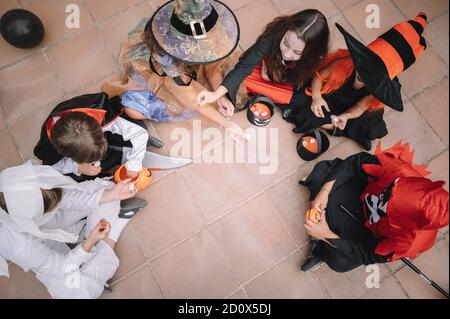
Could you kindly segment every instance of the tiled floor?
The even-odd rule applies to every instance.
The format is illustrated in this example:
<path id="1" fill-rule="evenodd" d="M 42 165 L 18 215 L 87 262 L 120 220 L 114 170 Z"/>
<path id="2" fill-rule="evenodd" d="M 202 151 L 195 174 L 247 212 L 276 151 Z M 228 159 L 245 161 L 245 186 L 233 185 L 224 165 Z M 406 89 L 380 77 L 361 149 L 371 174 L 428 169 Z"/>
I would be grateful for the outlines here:
<path id="1" fill-rule="evenodd" d="M 307 253 L 307 236 L 303 228 L 303 214 L 308 204 L 308 193 L 296 183 L 310 171 L 314 164 L 301 161 L 295 153 L 295 144 L 298 138 L 278 115 L 269 126 L 278 128 L 279 139 L 278 152 L 279 169 L 274 175 L 260 175 L 258 165 L 245 162 L 240 164 L 196 164 L 179 170 L 155 174 L 155 182 L 143 195 L 150 205 L 140 212 L 125 230 L 116 248 L 122 264 L 112 280 L 113 293 L 104 294 L 104 298 L 398 298 L 441 298 L 437 292 L 399 262 L 379 267 L 382 280 L 380 289 L 367 289 L 364 283 L 368 274 L 363 267 L 347 274 L 336 274 L 325 266 L 312 275 L 301 274 L 299 267 Z M 82 93 L 97 91 L 101 82 L 116 72 L 115 60 L 121 41 L 140 18 L 150 15 L 164 0 L 0 0 L 0 14 L 11 8 L 22 7 L 33 11 L 43 19 L 47 31 L 45 41 L 36 49 L 22 50 L 12 48 L 1 38 L 0 43 L 0 170 L 31 158 L 41 124 L 49 111 L 57 102 Z M 241 48 L 246 49 L 251 45 L 266 23 L 280 15 L 308 8 L 318 8 L 329 18 L 334 49 L 345 45 L 333 22 L 338 22 L 360 39 L 367 42 L 396 22 L 413 16 L 420 11 L 426 11 L 430 18 L 425 34 L 429 45 L 421 60 L 401 76 L 406 103 L 404 114 L 389 113 L 385 118 L 391 133 L 383 140 L 385 147 L 400 139 L 413 144 L 418 162 L 428 163 L 434 179 L 449 180 L 448 153 L 449 88 L 448 71 L 448 0 L 442 0 L 238 0 L 224 0 L 236 13 L 242 28 Z M 447 228 L 442 231 L 435 247 L 414 262 L 445 289 L 449 289 L 449 241 Z M 0 278 L 0 298 L 48 298 L 45 288 L 31 275 L 12 265 L 10 279 Z M 362 150 L 352 141 L 332 138 L 331 150 L 320 159 L 348 156 Z M 68 29 L 64 27 L 65 16 L 64 9 L 69 2 L 81 7 L 81 29 Z M 364 24 L 366 5 L 374 3 L 380 5 L 381 29 L 367 29 Z M 151 131 L 166 142 L 165 154 L 174 142 L 169 140 L 171 130 L 180 124 L 149 124 Z M 238 123 L 249 126 L 244 114 L 236 115 Z M 192 131 L 192 121 L 180 125 Z M 214 147 L 223 149 L 228 141 Z M 207 120 L 202 125 L 213 126 Z M 199 158 L 202 152 L 191 155 Z"/>

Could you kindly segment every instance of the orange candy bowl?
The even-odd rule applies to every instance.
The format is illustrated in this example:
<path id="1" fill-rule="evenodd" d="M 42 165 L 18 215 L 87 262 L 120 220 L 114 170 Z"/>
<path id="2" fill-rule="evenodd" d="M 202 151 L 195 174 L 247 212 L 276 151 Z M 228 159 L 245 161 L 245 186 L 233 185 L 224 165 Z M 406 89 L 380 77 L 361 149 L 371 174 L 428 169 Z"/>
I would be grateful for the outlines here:
<path id="1" fill-rule="evenodd" d="M 136 183 L 135 184 L 136 188 L 140 191 L 144 190 L 149 187 L 152 181 L 152 174 L 150 170 L 146 168 L 143 168 L 140 172 L 138 176 L 132 179 L 132 181 Z M 114 176 L 114 183 L 118 183 L 128 178 L 127 171 L 124 165 L 122 165 L 115 171 Z"/>

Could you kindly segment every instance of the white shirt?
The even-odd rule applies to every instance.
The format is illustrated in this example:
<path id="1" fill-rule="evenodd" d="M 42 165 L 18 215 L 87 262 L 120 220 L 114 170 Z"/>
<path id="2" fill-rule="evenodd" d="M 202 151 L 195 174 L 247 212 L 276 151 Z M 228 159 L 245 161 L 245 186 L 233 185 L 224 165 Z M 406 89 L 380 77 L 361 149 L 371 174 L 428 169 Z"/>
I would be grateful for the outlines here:
<path id="1" fill-rule="evenodd" d="M 138 172 L 142 170 L 142 161 L 144 158 L 147 146 L 148 136 L 148 132 L 140 126 L 120 117 L 101 129 L 104 132 L 112 132 L 110 133 L 121 135 L 125 141 L 130 141 L 132 145 L 132 148 L 130 152 L 126 154 L 126 161 L 125 166 L 128 171 Z M 72 173 L 78 176 L 80 175 L 78 168 L 78 164 L 70 158 L 65 157 L 52 166 L 53 168 L 62 174 L 68 174 Z"/>

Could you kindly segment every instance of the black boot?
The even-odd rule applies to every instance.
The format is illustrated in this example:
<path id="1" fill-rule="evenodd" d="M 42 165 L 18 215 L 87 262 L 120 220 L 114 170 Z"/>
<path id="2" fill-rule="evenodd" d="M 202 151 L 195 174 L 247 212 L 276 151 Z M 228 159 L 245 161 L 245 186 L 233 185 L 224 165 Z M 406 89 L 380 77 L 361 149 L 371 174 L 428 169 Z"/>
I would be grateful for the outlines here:
<path id="1" fill-rule="evenodd" d="M 136 198 L 129 198 L 131 199 L 122 200 L 120 204 L 121 208 L 120 210 L 119 217 L 124 218 L 130 218 L 141 208 L 146 207 L 147 203 L 144 199 Z M 133 212 L 133 214 L 130 213 Z"/>
<path id="2" fill-rule="evenodd" d="M 312 238 L 311 240 L 311 244 L 312 246 L 309 254 L 301 268 L 301 271 L 305 273 L 309 273 L 314 271 L 316 270 L 322 265 L 323 261 L 320 254 L 320 249 L 323 243 L 319 240 Z"/>

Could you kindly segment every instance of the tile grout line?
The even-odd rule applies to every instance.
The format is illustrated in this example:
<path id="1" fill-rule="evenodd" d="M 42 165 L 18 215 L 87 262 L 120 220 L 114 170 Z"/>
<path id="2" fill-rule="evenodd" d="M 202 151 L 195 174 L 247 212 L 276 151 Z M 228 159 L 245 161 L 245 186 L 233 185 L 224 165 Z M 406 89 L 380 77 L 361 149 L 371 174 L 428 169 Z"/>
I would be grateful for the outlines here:
<path id="1" fill-rule="evenodd" d="M 328 299 L 332 299 L 332 298 L 325 286 L 323 284 L 316 272 L 312 272 L 311 276 L 312 275 L 315 282 L 317 283 L 324 294 Z M 309 245 L 309 239 L 308 241 L 301 245 L 300 246 L 299 253 L 304 260 L 306 260 L 307 256 L 305 256 L 301 250 L 304 247 L 308 245 Z"/>
<path id="2" fill-rule="evenodd" d="M 155 272 L 148 259 L 145 254 L 144 250 L 143 250 L 141 245 L 132 226 L 132 224 L 130 224 L 130 229 L 133 236 L 145 260 L 144 264 L 147 264 L 160 290 L 163 297 L 166 298 L 166 294 L 163 289 L 161 284 L 157 277 Z"/>
<path id="3" fill-rule="evenodd" d="M 198 202 L 195 198 L 193 194 L 187 184 L 186 180 L 185 180 L 183 175 L 179 172 L 178 173 L 179 177 L 181 178 L 182 182 L 191 196 L 192 199 L 200 216 L 203 220 L 203 222 L 205 226 L 201 232 L 206 231 L 210 234 L 218 247 L 221 251 L 222 256 L 224 257 L 230 270 L 232 271 L 235 278 L 240 287 L 242 287 L 242 283 L 237 272 L 232 265 L 232 264 L 228 257 L 224 248 L 221 244 L 219 240 L 216 236 L 214 232 L 211 228 L 211 225 L 209 225 L 207 220 L 202 211 Z"/>
<path id="4" fill-rule="evenodd" d="M 57 75 L 55 69 L 54 65 L 51 62 L 47 54 L 44 49 L 41 49 L 42 54 L 47 63 L 54 78 L 56 80 L 61 91 L 63 96 L 67 93 L 64 87 L 63 86 L 61 81 Z"/>

